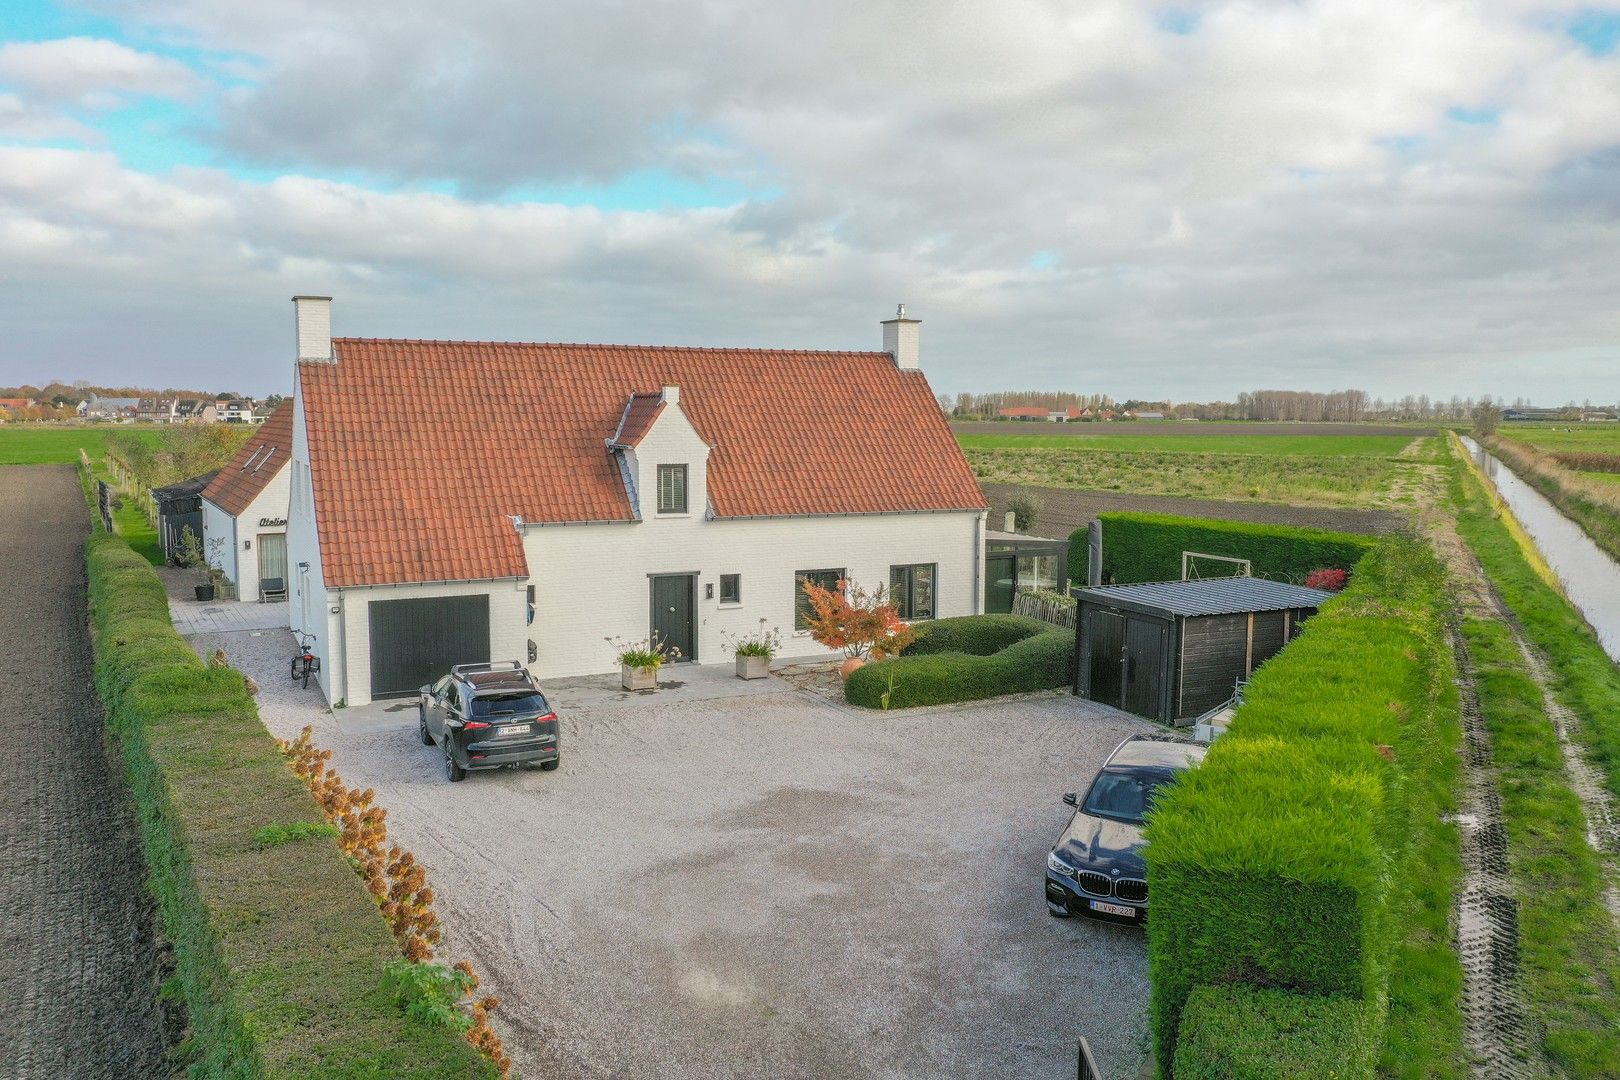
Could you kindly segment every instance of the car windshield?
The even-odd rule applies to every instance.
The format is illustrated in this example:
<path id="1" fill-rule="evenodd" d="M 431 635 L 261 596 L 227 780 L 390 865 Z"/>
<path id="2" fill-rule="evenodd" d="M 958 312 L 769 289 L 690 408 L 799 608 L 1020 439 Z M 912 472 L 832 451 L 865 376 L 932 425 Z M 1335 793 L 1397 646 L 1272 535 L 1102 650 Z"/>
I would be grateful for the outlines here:
<path id="1" fill-rule="evenodd" d="M 541 694 L 531 691 L 514 691 L 512 692 L 476 696 L 472 702 L 472 715 L 482 717 L 525 714 L 536 714 L 548 711 L 546 701 Z"/>
<path id="2" fill-rule="evenodd" d="M 1133 824 L 1141 824 L 1159 792 L 1173 781 L 1173 776 L 1160 771 L 1140 772 L 1121 770 L 1106 770 L 1098 774 L 1084 802 L 1084 811 L 1091 815 Z"/>

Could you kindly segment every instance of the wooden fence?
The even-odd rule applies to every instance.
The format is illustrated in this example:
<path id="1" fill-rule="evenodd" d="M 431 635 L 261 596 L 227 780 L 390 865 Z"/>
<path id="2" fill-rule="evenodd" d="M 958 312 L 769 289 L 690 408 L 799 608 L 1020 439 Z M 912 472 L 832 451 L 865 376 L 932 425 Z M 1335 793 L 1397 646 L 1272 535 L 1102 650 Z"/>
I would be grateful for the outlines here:
<path id="1" fill-rule="evenodd" d="M 1076 600 L 1056 592 L 1040 590 L 1021 590 L 1014 595 L 1012 613 L 1047 622 L 1057 626 L 1073 629 L 1076 624 L 1078 605 Z"/>

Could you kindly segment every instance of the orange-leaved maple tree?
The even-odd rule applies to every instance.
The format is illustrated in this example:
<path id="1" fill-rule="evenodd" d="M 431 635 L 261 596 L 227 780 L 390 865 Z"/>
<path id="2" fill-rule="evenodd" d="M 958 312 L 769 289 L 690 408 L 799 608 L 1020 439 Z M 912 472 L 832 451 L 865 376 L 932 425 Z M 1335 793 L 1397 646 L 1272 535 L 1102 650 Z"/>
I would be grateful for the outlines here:
<path id="1" fill-rule="evenodd" d="M 811 637 L 826 648 L 841 650 L 849 658 L 895 656 L 915 640 L 915 632 L 902 620 L 881 586 L 869 591 L 846 579 L 840 579 L 835 589 L 828 589 L 808 580 L 803 587 L 810 609 L 805 620 Z"/>

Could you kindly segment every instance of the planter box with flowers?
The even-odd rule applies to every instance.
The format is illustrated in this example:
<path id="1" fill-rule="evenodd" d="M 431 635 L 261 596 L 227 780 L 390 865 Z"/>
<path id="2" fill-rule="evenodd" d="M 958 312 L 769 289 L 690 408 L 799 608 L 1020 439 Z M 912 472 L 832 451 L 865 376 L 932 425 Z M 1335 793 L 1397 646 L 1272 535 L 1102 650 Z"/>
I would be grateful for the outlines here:
<path id="1" fill-rule="evenodd" d="M 884 586 L 869 591 L 848 580 L 840 580 L 833 591 L 807 581 L 804 589 L 811 611 L 806 619 L 811 638 L 828 648 L 842 651 L 846 658 L 839 669 L 844 679 L 865 664 L 868 658 L 876 659 L 897 655 L 915 639 L 915 632 L 900 617 L 893 605 L 887 601 Z"/>
<path id="2" fill-rule="evenodd" d="M 738 639 L 734 643 L 734 651 L 737 677 L 746 680 L 764 679 L 769 675 L 771 659 L 781 647 L 780 630 L 765 631 L 762 624 L 761 630 L 752 635 Z"/>
<path id="3" fill-rule="evenodd" d="M 650 637 L 645 642 L 627 643 L 611 638 L 604 639 L 615 648 L 621 668 L 621 683 L 623 690 L 646 691 L 656 690 L 659 670 L 666 661 L 680 658 L 679 649 Z"/>

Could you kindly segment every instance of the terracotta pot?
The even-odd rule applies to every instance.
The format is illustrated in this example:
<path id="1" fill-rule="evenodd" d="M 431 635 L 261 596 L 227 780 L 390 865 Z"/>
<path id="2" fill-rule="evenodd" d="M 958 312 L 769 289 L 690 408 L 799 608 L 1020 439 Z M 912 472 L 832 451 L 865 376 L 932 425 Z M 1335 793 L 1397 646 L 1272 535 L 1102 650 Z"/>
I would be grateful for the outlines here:
<path id="1" fill-rule="evenodd" d="M 866 664 L 866 659 L 859 657 L 852 657 L 845 660 L 840 666 L 839 670 L 841 678 L 846 679 L 854 672 Z"/>
<path id="2" fill-rule="evenodd" d="M 770 657 L 750 655 L 735 655 L 737 678 L 748 680 L 754 680 L 766 678 L 769 674 Z"/>
<path id="3" fill-rule="evenodd" d="M 621 682 L 623 689 L 633 691 L 655 690 L 657 686 L 658 668 L 653 666 L 643 667 L 632 667 L 628 665 L 621 665 Z"/>

